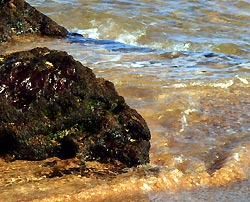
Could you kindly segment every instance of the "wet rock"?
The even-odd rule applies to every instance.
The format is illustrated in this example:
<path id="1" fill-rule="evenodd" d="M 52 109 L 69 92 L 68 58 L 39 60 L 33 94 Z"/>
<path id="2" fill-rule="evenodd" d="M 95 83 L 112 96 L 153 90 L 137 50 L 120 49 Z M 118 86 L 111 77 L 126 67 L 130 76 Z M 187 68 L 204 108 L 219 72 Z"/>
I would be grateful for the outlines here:
<path id="1" fill-rule="evenodd" d="M 83 162 L 89 160 L 97 160 L 103 162 L 110 162 L 117 160 L 129 166 L 132 166 L 149 162 L 150 133 L 146 123 L 142 117 L 125 103 L 124 98 L 118 95 L 112 83 L 101 78 L 96 78 L 92 70 L 82 65 L 65 52 L 52 50 L 45 48 L 36 48 L 29 51 L 19 52 L 0 56 L 0 153 L 3 155 L 11 155 L 15 159 L 39 160 L 54 156 L 64 159 L 71 158 L 76 156 Z"/>
<path id="2" fill-rule="evenodd" d="M 26 2 L 22 0 L 0 0 L 0 43 L 6 41 L 10 39 L 15 35 L 25 34 L 29 33 L 34 34 L 34 33 L 48 36 L 59 37 L 65 37 L 68 32 L 65 28 L 59 25 L 51 19 L 35 9 L 35 8 L 31 6 Z"/>

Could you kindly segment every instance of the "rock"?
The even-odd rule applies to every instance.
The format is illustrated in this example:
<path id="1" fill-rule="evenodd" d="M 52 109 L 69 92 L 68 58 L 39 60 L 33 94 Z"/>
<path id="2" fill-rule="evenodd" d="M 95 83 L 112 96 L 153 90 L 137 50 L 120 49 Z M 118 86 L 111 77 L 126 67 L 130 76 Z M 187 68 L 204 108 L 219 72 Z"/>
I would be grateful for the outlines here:
<path id="1" fill-rule="evenodd" d="M 0 0 L 0 43 L 7 41 L 12 38 L 13 35 L 27 34 L 28 33 L 34 34 L 34 33 L 48 36 L 57 37 L 65 37 L 68 32 L 65 28 L 59 25 L 51 19 L 40 12 L 23 0 Z"/>
<path id="2" fill-rule="evenodd" d="M 150 132 L 145 121 L 135 110 L 130 108 L 125 102 L 123 97 L 119 96 L 112 83 L 101 78 L 96 78 L 92 70 L 82 65 L 65 52 L 52 50 L 45 48 L 36 48 L 29 51 L 19 52 L 0 56 L 0 153 L 3 155 L 11 155 L 15 159 L 39 160 L 54 156 L 65 159 L 77 156 L 83 161 L 93 160 L 97 160 L 101 162 L 111 162 L 117 160 L 129 166 L 148 163 L 149 162 L 150 136 Z"/>

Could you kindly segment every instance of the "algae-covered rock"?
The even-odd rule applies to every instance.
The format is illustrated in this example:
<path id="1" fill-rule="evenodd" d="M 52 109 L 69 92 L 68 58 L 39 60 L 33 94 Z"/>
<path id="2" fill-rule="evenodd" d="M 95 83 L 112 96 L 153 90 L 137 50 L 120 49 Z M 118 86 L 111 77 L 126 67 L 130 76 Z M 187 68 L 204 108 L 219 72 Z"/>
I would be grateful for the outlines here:
<path id="1" fill-rule="evenodd" d="M 29 51 L 19 52 L 0 56 L 0 153 L 4 155 L 8 154 L 13 156 L 14 159 L 21 159 L 38 160 L 53 156 L 56 156 L 64 159 L 76 156 L 83 161 L 88 160 L 96 160 L 106 162 L 118 160 L 129 166 L 149 163 L 150 133 L 146 123 L 142 117 L 125 103 L 124 98 L 118 95 L 112 83 L 101 78 L 96 78 L 92 70 L 82 65 L 65 52 L 52 50 L 45 48 L 36 48 Z"/>
<path id="2" fill-rule="evenodd" d="M 59 37 L 65 37 L 68 32 L 65 28 L 59 25 L 51 19 L 40 12 L 23 0 L 0 0 L 0 43 L 8 40 L 14 35 L 26 34 L 29 33 L 34 34 L 34 33 L 48 36 Z"/>

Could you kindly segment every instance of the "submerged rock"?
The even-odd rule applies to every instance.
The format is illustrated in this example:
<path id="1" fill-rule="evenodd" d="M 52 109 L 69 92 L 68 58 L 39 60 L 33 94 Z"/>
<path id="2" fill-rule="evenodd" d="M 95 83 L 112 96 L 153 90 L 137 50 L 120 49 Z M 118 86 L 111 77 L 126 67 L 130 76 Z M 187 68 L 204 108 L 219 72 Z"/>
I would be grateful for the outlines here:
<path id="1" fill-rule="evenodd" d="M 92 70 L 82 65 L 65 52 L 52 50 L 45 48 L 36 48 L 29 51 L 19 52 L 0 56 L 0 153 L 3 155 L 10 154 L 16 159 L 41 160 L 48 157 L 55 156 L 65 159 L 77 156 L 83 161 L 90 160 L 97 160 L 103 162 L 111 162 L 116 159 L 129 166 L 148 163 L 149 162 L 150 136 L 150 132 L 145 121 L 135 110 L 130 108 L 125 102 L 123 97 L 119 96 L 112 83 L 101 78 L 96 78 Z"/>
<path id="2" fill-rule="evenodd" d="M 40 12 L 23 0 L 0 0 L 0 43 L 9 40 L 13 35 L 17 35 L 31 33 L 35 33 L 43 35 L 51 36 L 56 37 L 65 37 L 68 32 L 65 28 L 59 25 L 51 19 Z"/>

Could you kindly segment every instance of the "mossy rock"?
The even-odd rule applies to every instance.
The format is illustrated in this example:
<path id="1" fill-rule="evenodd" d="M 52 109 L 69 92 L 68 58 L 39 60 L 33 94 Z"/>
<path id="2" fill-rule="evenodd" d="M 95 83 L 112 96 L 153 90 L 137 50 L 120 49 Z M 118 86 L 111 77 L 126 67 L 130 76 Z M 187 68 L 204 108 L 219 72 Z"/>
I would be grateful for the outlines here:
<path id="1" fill-rule="evenodd" d="M 36 48 L 29 51 L 19 52 L 1 56 L 0 77 L 0 153 L 3 155 L 11 155 L 15 159 L 21 159 L 38 160 L 53 156 L 64 158 L 70 158 L 75 156 L 79 156 L 85 160 L 97 160 L 103 162 L 111 162 L 117 160 L 129 166 L 148 163 L 149 162 L 150 136 L 150 132 L 145 121 L 135 110 L 130 108 L 125 102 L 123 97 L 119 96 L 112 83 L 101 78 L 96 78 L 92 70 L 86 67 L 65 52 L 52 50 L 45 48 Z"/>
<path id="2" fill-rule="evenodd" d="M 22 0 L 1 0 L 0 3 L 0 43 L 11 40 L 14 35 L 29 34 L 36 34 L 49 36 L 54 37 L 65 37 L 69 32 L 63 27 L 59 25 L 54 21 L 37 10 L 26 2 Z"/>

